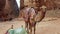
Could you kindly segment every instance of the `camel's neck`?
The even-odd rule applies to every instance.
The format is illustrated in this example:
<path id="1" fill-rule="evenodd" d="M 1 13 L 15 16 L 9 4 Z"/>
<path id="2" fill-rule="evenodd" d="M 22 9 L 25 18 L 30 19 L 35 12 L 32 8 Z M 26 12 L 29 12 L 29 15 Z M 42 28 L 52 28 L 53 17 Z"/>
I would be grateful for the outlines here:
<path id="1" fill-rule="evenodd" d="M 41 20 L 45 17 L 46 11 L 40 10 L 39 12 L 38 10 L 38 14 L 37 12 L 35 19 L 36 19 L 36 23 L 37 22 L 43 21 Z"/>

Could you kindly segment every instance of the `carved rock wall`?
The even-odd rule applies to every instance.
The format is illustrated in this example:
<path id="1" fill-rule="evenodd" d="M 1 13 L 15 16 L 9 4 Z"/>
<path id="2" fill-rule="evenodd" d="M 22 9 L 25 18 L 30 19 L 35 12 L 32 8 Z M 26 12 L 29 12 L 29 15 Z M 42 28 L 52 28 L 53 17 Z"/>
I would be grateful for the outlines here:
<path id="1" fill-rule="evenodd" d="M 0 17 L 1 17 L 1 20 L 5 21 L 4 20 L 8 20 L 17 17 L 19 13 L 19 9 L 18 9 L 18 6 L 16 2 L 16 0 L 5 0 L 6 2 L 4 9 L 0 12 L 1 13 L 1 16 Z M 0 4 L 0 6 L 2 5 Z M 2 11 L 3 11 L 3 12 Z M 2 12 L 2 13 L 1 13 Z"/>

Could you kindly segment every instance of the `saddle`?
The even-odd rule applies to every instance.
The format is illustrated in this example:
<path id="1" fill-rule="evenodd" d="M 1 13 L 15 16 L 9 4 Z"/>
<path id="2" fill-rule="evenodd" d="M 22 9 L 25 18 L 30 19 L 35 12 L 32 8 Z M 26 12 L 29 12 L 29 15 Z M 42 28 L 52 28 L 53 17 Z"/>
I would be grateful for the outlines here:
<path id="1" fill-rule="evenodd" d="M 14 29 L 10 29 L 5 33 L 8 34 L 27 34 L 27 32 L 22 26 L 21 28 Z"/>

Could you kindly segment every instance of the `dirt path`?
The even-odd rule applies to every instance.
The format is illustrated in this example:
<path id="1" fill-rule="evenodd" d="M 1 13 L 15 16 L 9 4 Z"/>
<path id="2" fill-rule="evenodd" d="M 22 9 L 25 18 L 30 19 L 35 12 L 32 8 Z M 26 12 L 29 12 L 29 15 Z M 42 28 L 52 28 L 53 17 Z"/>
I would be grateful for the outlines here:
<path id="1" fill-rule="evenodd" d="M 42 21 L 39 23 L 37 23 L 36 30 L 36 34 L 60 34 L 60 18 L 44 18 L 43 21 Z M 6 30 L 10 28 L 13 23 L 14 27 L 15 28 L 20 28 L 22 24 L 23 25 L 24 25 L 24 21 L 16 20 L 11 21 L 1 22 L 0 23 L 0 34 L 4 34 L 6 31 Z"/>

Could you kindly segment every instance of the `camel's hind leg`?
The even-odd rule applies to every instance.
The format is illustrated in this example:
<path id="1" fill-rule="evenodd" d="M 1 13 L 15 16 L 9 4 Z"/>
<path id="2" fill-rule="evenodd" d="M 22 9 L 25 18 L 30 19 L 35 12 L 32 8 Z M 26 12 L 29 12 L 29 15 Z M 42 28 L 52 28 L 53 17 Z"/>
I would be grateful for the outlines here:
<path id="1" fill-rule="evenodd" d="M 29 34 L 32 34 L 32 26 L 30 22 L 29 25 Z"/>
<path id="2" fill-rule="evenodd" d="M 33 26 L 34 30 L 34 34 L 35 34 L 36 28 L 36 21 Z"/>
<path id="3" fill-rule="evenodd" d="M 25 28 L 27 31 L 27 33 L 29 33 L 28 22 L 25 22 Z"/>

